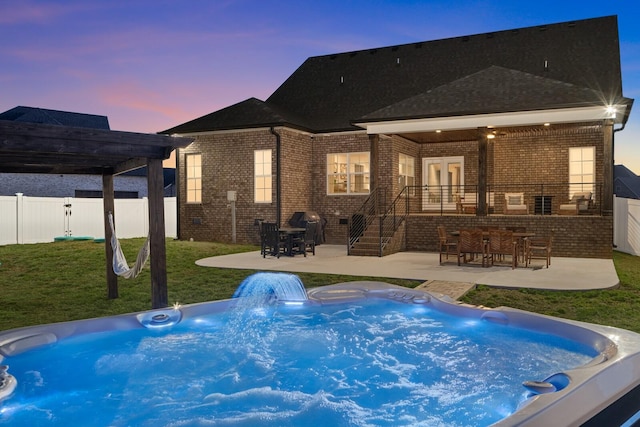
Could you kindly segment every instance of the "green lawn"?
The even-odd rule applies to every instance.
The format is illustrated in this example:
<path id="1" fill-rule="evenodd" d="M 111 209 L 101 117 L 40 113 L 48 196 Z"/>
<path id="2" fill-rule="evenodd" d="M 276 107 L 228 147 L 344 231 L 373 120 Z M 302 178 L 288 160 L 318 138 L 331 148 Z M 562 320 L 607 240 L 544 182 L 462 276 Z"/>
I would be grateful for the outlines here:
<path id="1" fill-rule="evenodd" d="M 492 288 L 486 286 L 482 286 L 465 296 L 462 300 L 471 304 L 491 307 L 506 306 L 569 319 L 618 327 L 640 332 L 640 257 L 614 251 L 614 264 L 620 280 L 620 286 L 614 289 L 587 291 L 542 291 L 530 289 L 520 289 L 512 290 Z"/>
<path id="2" fill-rule="evenodd" d="M 150 290 L 150 277 L 148 267 L 135 279 L 118 279 L 119 299 L 107 299 L 104 244 L 97 244 L 90 241 L 67 241 L 41 244 L 0 246 L 0 331 L 18 327 L 141 311 L 151 309 Z M 258 271 L 200 267 L 194 264 L 196 260 L 212 256 L 257 250 L 256 246 L 198 242 L 178 241 L 167 239 L 167 256 L 168 296 L 170 304 L 177 302 L 184 304 L 230 298 L 243 279 Z M 341 275 L 297 273 L 307 288 L 354 280 L 380 280 L 380 278 L 367 278 Z M 144 239 L 123 239 L 120 243 L 127 259 L 132 263 Z M 413 288 L 421 282 L 398 279 L 384 279 L 384 281 Z"/>
<path id="3" fill-rule="evenodd" d="M 32 325 L 103 316 L 146 310 L 151 307 L 149 269 L 145 269 L 138 278 L 130 280 L 119 279 L 120 298 L 111 300 L 106 298 L 104 245 L 88 241 L 69 241 L 41 244 L 0 246 L 0 330 Z M 490 307 L 507 306 L 577 320 L 615 326 L 640 332 L 640 258 L 616 252 L 613 259 L 621 281 L 620 288 L 598 291 L 565 291 L 509 290 L 481 287 L 465 296 L 463 302 Z M 243 279 L 256 271 L 198 267 L 194 262 L 201 258 L 258 249 L 254 246 L 167 240 L 167 265 L 169 302 L 190 303 L 229 298 Z M 380 280 L 408 287 L 416 287 L 421 282 L 397 279 L 304 273 L 297 273 L 308 288 L 353 280 Z M 126 257 L 132 262 L 144 239 L 123 239 L 121 243 Z"/>

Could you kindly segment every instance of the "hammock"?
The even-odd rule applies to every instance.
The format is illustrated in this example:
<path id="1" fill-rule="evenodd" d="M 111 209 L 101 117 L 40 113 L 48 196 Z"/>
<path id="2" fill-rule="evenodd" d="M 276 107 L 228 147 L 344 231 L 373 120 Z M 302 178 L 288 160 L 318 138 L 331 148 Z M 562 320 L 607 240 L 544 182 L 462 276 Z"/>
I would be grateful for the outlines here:
<path id="1" fill-rule="evenodd" d="M 113 250 L 113 270 L 116 275 L 123 277 L 127 279 L 137 277 L 141 271 L 149 256 L 150 249 L 149 234 L 138 254 L 135 264 L 130 269 L 116 236 L 113 218 L 113 215 L 109 212 L 108 217 L 112 233 L 111 238 L 111 246 Z"/>

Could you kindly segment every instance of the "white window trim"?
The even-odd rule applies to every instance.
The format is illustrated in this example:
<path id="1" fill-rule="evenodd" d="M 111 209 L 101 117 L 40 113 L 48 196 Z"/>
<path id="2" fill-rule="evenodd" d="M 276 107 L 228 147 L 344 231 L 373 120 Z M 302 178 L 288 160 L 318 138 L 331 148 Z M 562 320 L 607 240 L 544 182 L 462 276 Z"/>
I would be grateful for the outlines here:
<path id="1" fill-rule="evenodd" d="M 331 153 L 327 154 L 326 159 L 326 196 L 365 195 L 370 194 L 371 159 L 370 152 Z M 368 159 L 367 163 L 369 166 L 368 171 L 360 173 L 355 172 L 351 172 L 351 156 L 359 155 L 358 156 L 366 154 Z M 357 176 L 369 176 L 369 189 L 365 192 L 351 192 L 351 180 Z M 331 156 L 335 156 L 337 155 L 345 155 L 346 159 L 345 170 L 335 171 L 330 171 L 330 165 L 336 164 L 330 161 Z M 333 178 L 333 184 L 335 185 L 339 183 L 334 179 L 341 175 L 346 175 L 346 181 L 339 180 L 345 185 L 345 192 L 330 192 L 329 189 Z"/>
<path id="2" fill-rule="evenodd" d="M 570 200 L 576 192 L 589 191 L 593 194 L 591 198 L 595 200 L 596 193 L 595 189 L 596 183 L 595 184 L 596 164 L 596 146 L 581 146 L 579 147 L 569 147 L 569 192 L 568 196 Z M 591 154 L 592 160 L 588 161 L 580 160 L 575 161 L 572 153 L 576 153 L 579 149 L 580 153 L 580 157 L 582 160 L 582 154 L 585 149 L 589 149 L 593 152 Z M 571 174 L 571 163 L 575 163 L 581 163 L 581 174 Z M 589 173 L 585 173 L 583 166 L 587 163 L 591 163 L 592 169 Z M 588 181 L 585 182 L 584 176 L 589 174 L 592 178 Z"/>
<path id="3" fill-rule="evenodd" d="M 185 198 L 187 204 L 202 204 L 202 153 L 190 153 L 185 155 L 185 168 L 186 172 L 185 193 L 186 191 Z M 196 166 L 189 164 L 198 156 L 200 161 L 199 160 L 198 173 L 195 175 L 199 175 L 198 177 L 194 176 L 190 176 L 190 169 L 196 170 Z M 196 186 L 195 189 L 190 190 L 189 187 L 191 182 L 195 182 Z M 198 196 L 200 196 L 196 198 L 199 200 L 189 200 L 192 193 Z"/>
<path id="4" fill-rule="evenodd" d="M 254 203 L 259 204 L 267 204 L 272 203 L 273 195 L 273 180 L 272 157 L 272 149 L 266 149 L 264 150 L 254 150 Z M 257 179 L 262 178 L 270 181 L 269 189 L 267 193 L 265 187 L 260 189 L 265 197 L 266 198 L 258 200 L 258 196 Z M 265 158 L 268 158 L 269 170 L 269 174 L 258 174 L 257 165 L 258 167 L 258 153 L 262 153 L 263 162 L 259 163 L 264 165 L 268 164 Z"/>
<path id="5" fill-rule="evenodd" d="M 402 191 L 405 187 L 409 186 L 408 195 L 411 196 L 415 196 L 416 174 L 416 157 L 408 155 L 403 153 L 399 153 L 398 160 L 398 178 L 399 190 Z M 404 162 L 406 170 L 407 166 L 407 161 L 411 159 L 412 165 L 413 175 L 405 174 L 401 173 L 401 166 Z M 413 183 L 407 185 L 408 177 L 413 178 Z M 404 177 L 404 185 L 401 179 Z"/>

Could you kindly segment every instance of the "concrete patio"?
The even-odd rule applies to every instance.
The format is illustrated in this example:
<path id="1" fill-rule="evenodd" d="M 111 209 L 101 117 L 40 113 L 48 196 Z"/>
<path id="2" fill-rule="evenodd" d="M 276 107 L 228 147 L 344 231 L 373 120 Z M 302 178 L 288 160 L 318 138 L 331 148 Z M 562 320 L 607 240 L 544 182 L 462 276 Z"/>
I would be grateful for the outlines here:
<path id="1" fill-rule="evenodd" d="M 284 256 L 278 258 L 270 256 L 263 258 L 258 251 L 207 258 L 196 261 L 197 266 L 276 271 L 319 273 L 385 277 L 419 280 L 424 282 L 420 287 L 432 292 L 444 294 L 456 299 L 475 286 L 480 284 L 498 287 L 543 289 L 550 290 L 587 290 L 611 288 L 620 284 L 612 259 L 574 258 L 552 257 L 550 268 L 545 268 L 543 260 L 534 260 L 533 265 L 526 268 L 522 266 L 513 270 L 505 263 L 485 268 L 476 263 L 464 264 L 458 267 L 455 255 L 440 266 L 438 253 L 414 252 L 402 252 L 383 257 L 348 256 L 345 245 L 323 245 L 316 246 L 316 255 L 288 257 Z"/>

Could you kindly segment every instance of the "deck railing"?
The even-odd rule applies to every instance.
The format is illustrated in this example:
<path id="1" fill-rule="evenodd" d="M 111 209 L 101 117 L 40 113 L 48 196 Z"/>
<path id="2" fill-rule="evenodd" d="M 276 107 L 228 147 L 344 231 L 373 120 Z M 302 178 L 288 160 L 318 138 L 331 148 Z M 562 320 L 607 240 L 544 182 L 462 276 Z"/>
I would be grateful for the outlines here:
<path id="1" fill-rule="evenodd" d="M 511 213 L 505 207 L 509 198 L 521 194 L 524 209 L 517 213 L 532 215 L 552 215 L 568 212 L 561 209 L 561 205 L 567 205 L 571 203 L 571 198 L 574 194 L 587 192 L 591 193 L 591 198 L 588 202 L 588 208 L 579 212 L 595 215 L 602 215 L 602 183 L 566 183 L 500 184 L 493 184 L 487 185 L 486 198 L 486 215 L 501 215 Z M 477 214 L 479 210 L 478 185 L 450 186 L 427 186 L 408 187 L 402 194 L 409 199 L 409 213 L 427 213 L 444 215 L 461 214 Z"/>
<path id="2" fill-rule="evenodd" d="M 380 213 L 384 212 L 387 208 L 388 189 L 385 187 L 376 187 L 371 193 L 359 209 L 354 212 L 350 217 L 348 221 L 349 234 L 348 251 L 349 252 L 355 242 L 362 236 L 364 232 L 376 219 Z"/>

